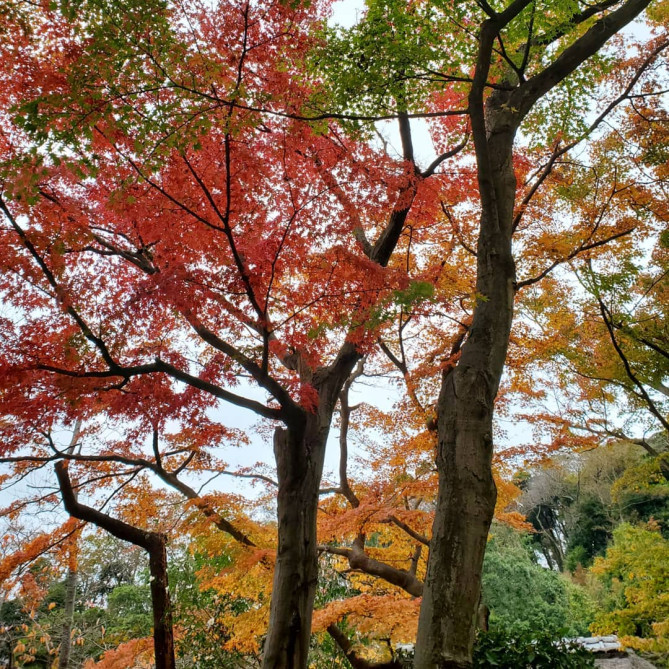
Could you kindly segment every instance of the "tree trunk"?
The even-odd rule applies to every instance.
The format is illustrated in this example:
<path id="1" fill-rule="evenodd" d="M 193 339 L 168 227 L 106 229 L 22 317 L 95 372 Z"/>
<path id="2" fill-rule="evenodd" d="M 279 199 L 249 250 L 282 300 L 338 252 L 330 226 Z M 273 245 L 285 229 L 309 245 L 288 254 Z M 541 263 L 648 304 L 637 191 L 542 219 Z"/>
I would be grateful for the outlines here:
<path id="1" fill-rule="evenodd" d="M 307 418 L 305 431 L 277 428 L 274 439 L 274 447 L 279 485 L 277 503 L 278 531 L 278 546 L 272 594 L 269 628 L 264 650 L 263 669 L 294 669 L 307 666 L 313 604 L 318 576 L 318 562 L 316 526 L 319 490 L 327 436 L 318 432 L 316 415 L 311 415 Z"/>
<path id="2" fill-rule="evenodd" d="M 163 534 L 151 533 L 152 539 L 149 554 L 149 568 L 151 579 L 150 585 L 152 602 L 153 618 L 153 632 L 156 668 L 174 669 L 175 665 L 174 640 L 168 581 L 166 547 L 166 540 Z"/>
<path id="3" fill-rule="evenodd" d="M 495 505 L 496 491 L 491 470 L 492 441 L 491 436 L 491 422 L 477 389 L 485 385 L 485 380 L 473 373 L 461 383 L 447 382 L 446 391 L 457 406 L 455 420 L 448 421 L 454 428 L 448 439 L 440 436 L 438 458 L 439 490 L 416 646 L 415 667 L 422 669 L 435 668 L 461 669 L 470 666 L 480 593 L 481 571 L 487 536 Z M 480 401 L 480 407 L 467 407 L 466 397 Z M 457 402 L 455 392 L 463 392 L 463 400 Z"/>
<path id="4" fill-rule="evenodd" d="M 71 637 L 77 582 L 77 571 L 70 568 L 67 573 L 64 607 L 64 617 L 60 647 L 58 669 L 68 669 L 71 646 Z"/>
<path id="5" fill-rule="evenodd" d="M 79 502 L 72 486 L 67 469 L 67 461 L 58 461 L 55 465 L 55 470 L 66 511 L 72 516 L 100 527 L 119 539 L 138 545 L 149 553 L 149 566 L 151 578 L 151 589 L 154 626 L 154 648 L 156 669 L 175 669 L 176 665 L 174 649 L 167 568 L 166 547 L 166 538 L 164 534 L 140 529 Z"/>
<path id="6" fill-rule="evenodd" d="M 334 411 L 341 389 L 361 356 L 355 349 L 355 345 L 346 342 L 332 365 L 313 371 L 302 369 L 303 381 L 311 384 L 318 393 L 318 405 L 315 411 L 299 410 L 286 424 L 286 428 L 277 427 L 274 434 L 274 451 L 277 467 L 278 491 L 277 502 L 278 542 L 268 631 L 263 654 L 263 669 L 299 669 L 307 667 L 313 605 L 318 578 L 317 519 L 320 483 L 323 469 L 326 445 Z"/>
<path id="7" fill-rule="evenodd" d="M 439 489 L 416 646 L 415 669 L 461 669 L 471 667 L 473 646 L 480 595 L 482 563 L 496 499 L 496 490 L 492 474 L 492 427 L 493 407 L 505 361 L 513 312 L 515 269 L 511 250 L 512 218 L 516 184 L 512 166 L 513 128 L 508 126 L 503 111 L 498 118 L 493 111 L 488 118 L 485 180 L 481 183 L 482 203 L 481 226 L 477 250 L 478 258 L 477 294 L 481 296 L 475 306 L 472 324 L 457 367 L 444 373 L 438 405 L 438 443 L 436 460 L 439 478 Z M 495 131 L 495 122 L 499 120 L 502 129 Z"/>

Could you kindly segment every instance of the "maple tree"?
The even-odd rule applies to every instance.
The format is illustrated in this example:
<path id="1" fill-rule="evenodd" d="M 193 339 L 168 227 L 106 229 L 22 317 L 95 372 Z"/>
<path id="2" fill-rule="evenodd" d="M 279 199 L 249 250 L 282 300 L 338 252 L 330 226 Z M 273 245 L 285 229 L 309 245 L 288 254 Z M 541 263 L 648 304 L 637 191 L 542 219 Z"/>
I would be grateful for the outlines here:
<path id="1" fill-rule="evenodd" d="M 480 202 L 476 251 L 478 269 L 472 318 L 465 341 L 457 350 L 457 363 L 444 369 L 437 409 L 439 490 L 416 645 L 416 667 L 469 665 L 480 578 L 480 566 L 496 494 L 491 476 L 493 403 L 498 389 L 509 340 L 515 290 L 534 284 L 561 263 L 623 235 L 615 220 L 608 227 L 591 220 L 579 230 L 573 229 L 568 250 L 549 247 L 524 269 L 530 276 L 517 278 L 511 247 L 512 236 L 523 237 L 520 224 L 535 193 L 552 170 L 553 163 L 574 145 L 557 140 L 544 166 L 532 175 L 516 210 L 516 178 L 513 167 L 513 145 L 517 129 L 545 94 L 600 48 L 636 11 L 629 4 L 598 20 L 566 46 L 568 29 L 594 16 L 605 7 L 570 13 L 553 35 L 549 30 L 544 40 L 564 39 L 561 51 L 551 63 L 529 57 L 536 37 L 533 13 L 522 2 L 513 3 L 499 12 L 485 5 L 489 18 L 483 22 L 473 50 L 478 56 L 473 78 L 465 90 L 475 149 Z M 397 83 L 407 79 L 452 81 L 464 78 L 456 65 L 432 67 L 429 50 L 421 61 L 407 63 L 399 52 L 392 52 L 392 43 L 405 43 L 396 23 L 381 23 L 381 40 L 387 39 L 389 53 L 397 56 Z M 631 80 L 667 47 L 660 36 L 653 56 L 635 60 Z M 380 19 L 374 15 L 359 31 L 361 45 L 374 35 Z M 387 94 L 387 87 L 375 89 L 373 79 L 362 102 Z M 626 91 L 609 101 L 608 111 L 628 95 Z M 489 74 L 493 73 L 492 93 L 484 96 Z M 411 23 L 416 10 L 404 20 L 418 33 L 417 23 Z M 599 127 L 603 116 L 596 118 L 590 130 Z M 353 57 L 351 71 L 361 62 Z M 392 7 L 387 12 L 393 19 L 397 16 Z M 510 54 L 523 54 L 516 62 Z M 530 233 L 527 243 L 531 248 L 533 229 Z M 457 54 L 448 54 L 457 63 Z"/>
<path id="2" fill-rule="evenodd" d="M 34 441 L 36 428 L 44 435 L 53 423 L 105 413 L 137 424 L 128 443 L 115 445 L 116 460 L 131 464 L 128 454 L 156 425 L 188 417 L 188 451 L 166 472 L 156 450 L 154 464 L 170 478 L 184 466 L 197 467 L 198 449 L 214 445 L 222 430 L 202 415 L 220 398 L 286 424 L 275 432 L 278 479 L 279 542 L 265 665 L 297 667 L 306 661 L 316 570 L 315 515 L 325 442 L 338 391 L 365 345 L 364 315 L 377 296 L 403 280 L 400 271 L 383 271 L 403 226 L 415 186 L 404 166 L 334 132 L 327 133 L 281 118 L 271 120 L 223 101 L 210 110 L 209 86 L 250 98 L 274 95 L 290 104 L 306 92 L 290 73 L 270 63 L 298 57 L 308 44 L 301 25 L 314 20 L 316 11 L 277 4 L 266 10 L 243 4 L 209 24 L 202 15 L 199 29 L 212 52 L 205 58 L 201 50 L 189 64 L 188 34 L 173 35 L 163 7 L 139 6 L 116 24 L 114 15 L 99 16 L 96 5 L 80 5 L 77 16 L 47 8 L 17 8 L 13 13 L 23 56 L 42 50 L 24 22 L 43 23 L 47 40 L 71 39 L 68 94 L 51 77 L 50 63 L 35 56 L 25 74 L 21 95 L 36 86 L 42 99 L 22 104 L 22 129 L 5 135 L 7 158 L 13 169 L 1 207 L 11 227 L 11 260 L 28 279 L 16 308 L 39 330 L 45 309 L 55 315 L 47 340 L 29 342 L 27 321 L 14 334 L 25 363 L 8 365 L 6 402 L 15 418 L 7 428 L 15 436 L 14 447 Z M 353 233 L 361 216 L 378 219 L 390 208 L 389 221 L 365 256 Z M 276 404 L 254 400 L 230 390 L 240 373 L 250 375 Z M 189 95 L 182 95 L 199 69 L 205 91 L 193 95 L 192 122 L 174 133 Z M 339 179 L 353 178 L 361 192 L 344 203 L 327 176 L 335 172 Z M 84 137 L 86 161 L 76 169 L 60 147 Z M 98 32 L 83 53 L 73 47 L 93 24 Z M 232 56 L 239 72 L 232 79 L 215 64 Z M 104 73 L 95 65 L 109 48 L 117 61 Z M 102 117 L 94 111 L 100 81 L 119 90 L 102 92 Z M 138 67 L 117 79 L 118 66 L 127 60 Z M 186 78 L 181 86 L 162 86 L 166 67 L 172 80 Z M 171 108 L 175 116 L 168 121 L 146 118 Z M 43 392 L 29 403 L 20 397 L 29 387 Z M 325 206 L 340 209 L 338 220 L 321 216 Z M 341 299 L 350 299 L 350 315 L 338 316 Z M 119 109 L 126 123 L 136 123 L 133 133 L 119 127 Z M 211 35 L 222 28 L 230 33 L 222 45 Z M 236 46 L 232 53 L 217 54 L 231 39 Z M 159 53 L 161 62 L 151 72 L 144 69 Z M 101 464 L 115 459 L 104 452 L 96 457 Z M 156 53 L 151 53 L 155 30 L 160 36 Z M 325 336 L 311 337 L 314 328 L 326 328 Z M 260 65 L 268 75 L 258 79 L 254 69 Z M 63 103 L 67 104 L 69 122 L 63 123 Z M 46 459 L 63 457 L 54 447 Z M 375 199 L 362 191 L 375 188 Z M 136 21 L 128 33 L 125 20 Z M 26 383 L 16 386 L 17 372 Z M 51 234 L 62 239 L 55 248 Z M 6 74 L 18 76 L 12 64 Z M 98 282 L 87 281 L 92 270 Z"/>
<path id="3" fill-rule="evenodd" d="M 516 235 L 527 253 L 522 267 L 527 274 L 516 283 L 518 288 L 528 288 L 548 276 L 550 272 L 563 263 L 568 263 L 581 254 L 592 258 L 593 254 L 606 259 L 606 253 L 600 255 L 601 247 L 615 240 L 622 240 L 638 227 L 631 226 L 630 221 L 640 206 L 638 184 L 634 197 L 630 198 L 624 193 L 630 189 L 631 178 L 625 183 L 614 184 L 614 196 L 618 196 L 618 187 L 624 196 L 616 198 L 615 206 L 618 212 L 615 217 L 609 216 L 606 226 L 601 224 L 605 214 L 609 211 L 596 202 L 588 215 L 587 211 L 581 220 L 582 226 L 574 225 L 573 219 L 569 219 L 570 229 L 566 230 L 549 209 L 541 209 L 546 206 L 539 198 L 535 199 L 539 186 L 552 176 L 554 178 L 553 189 L 558 191 L 561 183 L 569 174 L 572 158 L 561 159 L 577 142 L 569 141 L 568 134 L 564 133 L 564 145 L 559 138 L 554 145 L 554 150 L 545 163 L 545 169 L 527 174 L 526 189 L 520 200 L 521 207 L 516 211 L 513 223 Z M 415 576 L 415 565 L 411 565 L 408 557 L 403 558 L 408 562 L 408 568 L 403 570 L 388 570 L 386 566 L 382 567 L 365 555 L 364 546 L 364 536 L 359 537 L 352 542 L 351 549 L 335 548 L 333 552 L 348 557 L 352 567 L 378 575 L 382 575 L 391 582 L 406 588 L 410 592 L 422 592 L 422 584 Z M 625 86 L 629 86 L 630 80 L 636 84 L 637 75 L 647 67 L 661 51 L 667 47 L 661 38 L 658 42 L 658 50 L 649 57 L 637 58 L 627 61 L 627 70 L 624 75 Z M 462 337 L 454 337 L 451 341 L 453 345 L 449 355 L 443 351 L 449 349 L 443 345 L 444 336 L 442 331 L 441 363 L 448 372 L 461 354 Z M 450 482 L 442 487 L 453 501 L 453 511 L 449 516 L 450 520 L 463 518 L 462 509 L 476 508 L 475 504 L 464 503 L 462 499 L 453 494 L 454 484 Z M 462 234 L 463 226 L 463 216 L 454 217 L 446 205 L 443 211 L 465 249 L 471 249 L 476 246 L 473 239 L 468 245 Z M 400 354 L 394 355 L 385 347 L 386 352 L 406 378 L 408 374 L 405 353 L 400 340 L 399 346 Z M 452 608 L 452 618 L 456 618 L 455 610 L 461 614 L 460 620 L 464 620 L 463 627 L 469 626 L 469 631 L 464 632 L 463 637 L 471 640 L 471 635 L 473 616 L 462 616 L 463 607 L 460 602 Z M 463 459 L 461 466 L 450 466 L 448 475 L 457 476 L 455 472 L 462 473 L 471 468 L 472 458 Z M 622 95 L 611 100 L 605 112 L 609 112 L 629 94 L 630 89 L 623 87 Z M 364 32 L 364 27 L 359 31 L 362 36 L 357 44 L 363 51 L 366 39 L 373 34 L 374 26 L 370 20 L 369 34 Z M 472 393 L 462 392 L 463 401 L 462 414 L 467 416 L 472 397 Z M 664 218 L 661 207 L 652 212 L 652 225 L 658 225 Z M 422 659 L 426 666 L 441 666 L 435 655 L 429 656 L 429 652 Z M 400 335 L 411 317 L 402 312 L 399 316 L 399 329 Z M 351 499 L 350 489 L 347 494 L 344 476 L 341 488 L 353 507 L 359 506 L 359 500 Z M 416 389 L 415 380 L 408 379 L 408 393 L 415 400 Z M 463 329 L 471 335 L 471 316 L 462 315 L 461 322 L 467 322 Z M 398 457 L 395 449 L 391 447 L 392 455 L 388 453 L 388 460 L 397 467 Z M 596 119 L 590 131 L 597 128 L 606 114 Z M 387 473 L 392 486 L 397 487 L 397 478 Z M 472 611 L 475 606 L 475 599 L 472 595 L 467 610 Z M 420 635 L 417 647 L 419 652 L 430 644 L 421 643 Z M 450 438 L 453 434 L 453 426 L 449 425 L 445 431 Z M 443 583 L 435 591 L 442 594 L 447 588 Z M 526 167 L 530 165 L 529 158 L 532 154 L 528 152 L 524 158 Z M 474 490 L 476 481 L 471 481 L 472 485 L 463 487 L 468 491 Z M 429 75 L 447 77 L 444 73 L 431 71 Z M 582 128 L 576 134 L 581 138 L 584 131 L 587 135 L 588 128 Z M 442 630 L 435 633 L 435 637 L 443 642 Z M 336 55 L 350 51 L 350 43 Z M 398 427 L 394 424 L 393 439 L 395 444 Z M 462 582 L 457 582 L 452 588 L 462 590 Z M 436 615 L 441 616 L 446 605 L 439 607 L 439 611 Z M 427 73 L 422 73 L 415 78 L 429 78 Z M 551 447 L 559 447 L 565 443 L 557 441 Z M 449 546 L 459 545 L 458 541 L 446 542 Z M 474 573 L 470 581 L 477 582 L 477 577 Z M 475 288 L 471 285 L 469 294 L 475 293 Z M 370 96 L 377 94 L 370 86 Z M 420 514 L 413 513 L 414 520 L 418 519 Z M 518 348 L 521 348 L 520 339 L 516 338 Z M 528 222 L 521 225 L 523 215 Z M 467 292 L 459 297 L 466 300 Z M 480 520 L 480 513 L 476 512 L 476 519 Z M 406 412 L 400 419 L 406 421 Z M 360 65 L 360 60 L 354 59 L 355 63 Z M 530 385 L 525 380 L 525 389 Z M 383 510 L 381 514 L 388 515 L 387 511 Z M 396 39 L 396 34 L 391 31 L 392 36 Z M 488 298 L 488 293 L 484 291 L 484 296 Z M 398 524 L 396 517 L 392 522 Z M 567 123 L 569 118 L 562 117 Z M 483 477 L 479 471 L 479 480 Z M 430 547 L 434 550 L 434 541 Z M 451 356 L 450 365 L 447 359 Z M 609 198 L 609 206 L 613 198 Z M 488 505 L 489 513 L 492 506 Z M 620 247 L 613 245 L 619 251 Z M 414 536 L 420 542 L 420 537 Z M 462 652 L 464 658 L 467 652 Z M 462 273 L 459 278 L 462 282 Z"/>
<path id="4" fill-rule="evenodd" d="M 147 470 L 188 497 L 265 572 L 275 545 L 247 517 L 227 518 L 233 499 L 203 500 L 179 475 L 223 468 L 214 449 L 240 437 L 212 412 L 224 403 L 254 411 L 274 428 L 278 525 L 272 592 L 263 666 L 305 667 L 318 574 L 317 518 L 326 440 L 339 401 L 344 449 L 348 386 L 362 357 L 381 350 L 405 379 L 413 429 L 405 437 L 417 471 L 437 454 L 438 489 L 434 520 L 419 507 L 400 510 L 387 502 L 390 485 L 363 499 L 341 467 L 338 491 L 352 511 L 346 521 L 350 546 L 324 549 L 422 599 L 415 666 L 469 667 L 485 543 L 497 496 L 492 473 L 493 411 L 510 337 L 515 295 L 581 253 L 594 253 L 629 234 L 624 216 L 608 222 L 585 217 L 564 223 L 533 214 L 534 199 L 560 170 L 560 159 L 599 129 L 605 117 L 629 98 L 666 49 L 666 37 L 657 27 L 640 55 L 629 58 L 624 40 L 606 56 L 619 66 L 607 89 L 578 69 L 648 5 L 650 0 L 606 1 L 598 5 L 518 0 L 507 5 L 370 2 L 366 16 L 350 31 L 327 31 L 324 5 L 226 2 L 211 8 L 197 3 L 89 2 L 4 5 L 2 128 L 3 292 L 10 307 L 1 322 L 4 460 L 21 470 L 67 459 L 88 473 L 79 484 L 112 489 L 120 476 L 126 498 L 139 503 L 124 514 L 146 528 L 157 501 L 133 480 Z M 393 550 L 410 553 L 402 570 L 376 558 L 361 518 L 375 510 Z M 411 133 L 417 116 L 429 119 L 438 155 L 421 169 Z M 372 123 L 385 119 L 397 125 L 401 148 L 397 157 L 370 141 Z M 53 432 L 82 419 L 86 448 L 75 455 L 57 446 Z M 416 477 L 403 497 L 415 502 L 434 496 L 434 482 Z M 592 124 L 574 123 L 573 103 L 596 97 Z M 432 322 L 427 343 L 406 344 L 425 322 Z M 523 125 L 537 129 L 526 146 L 515 137 Z M 526 261 L 516 274 L 512 238 Z M 106 421 L 122 436 L 114 439 L 99 429 Z M 397 600 L 398 611 L 418 606 L 409 598 Z M 630 210 L 630 201 L 620 197 L 619 211 Z"/>

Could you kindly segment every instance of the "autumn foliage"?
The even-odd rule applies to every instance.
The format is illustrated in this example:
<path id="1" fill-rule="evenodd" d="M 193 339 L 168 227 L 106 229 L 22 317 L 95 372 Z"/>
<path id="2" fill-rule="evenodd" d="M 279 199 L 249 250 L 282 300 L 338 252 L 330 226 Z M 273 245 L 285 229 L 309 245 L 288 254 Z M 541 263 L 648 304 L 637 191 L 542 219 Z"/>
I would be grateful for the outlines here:
<path id="1" fill-rule="evenodd" d="M 601 54 L 592 37 L 618 20 L 622 29 L 648 2 L 604 3 L 588 10 L 550 1 L 542 14 L 524 3 L 461 6 L 370 2 L 366 18 L 349 32 L 328 27 L 329 2 L 81 1 L 0 4 L 5 20 L 0 30 L 0 287 L 5 305 L 0 316 L 0 432 L 6 485 L 58 470 L 60 475 L 15 498 L 2 512 L 12 522 L 27 512 L 52 511 L 59 503 L 66 470 L 76 499 L 145 534 L 187 544 L 213 560 L 198 572 L 199 585 L 241 603 L 216 618 L 225 651 L 264 657 L 264 666 L 303 666 L 307 657 L 315 598 L 314 634 L 329 633 L 351 662 L 357 661 L 345 634 L 366 639 L 373 651 L 415 640 L 436 510 L 443 501 L 449 444 L 469 434 L 484 475 L 461 453 L 451 460 L 486 484 L 473 580 L 478 579 L 490 517 L 524 530 L 528 521 L 512 506 L 521 490 L 511 481 L 515 468 L 565 448 L 588 448 L 644 426 L 666 428 L 666 260 L 666 112 L 659 101 L 667 46 L 661 6 L 646 18 L 647 40 L 616 36 Z M 0 562 L 0 581 L 11 592 L 21 567 L 48 553 L 76 567 L 69 537 L 81 524 L 60 518 L 52 527 L 18 542 Z M 505 193 L 485 177 L 492 122 L 513 128 L 504 165 Z M 150 660 L 148 641 L 135 638 L 105 653 L 95 667 Z M 533 422 L 533 438 L 516 437 L 492 416 Z M 320 568 L 344 587 L 341 596 L 325 596 L 317 580 Z M 431 136 L 430 159 L 418 157 L 417 119 Z M 262 442 L 272 442 L 275 459 L 246 456 Z M 467 382 L 469 399 L 456 396 L 460 375 L 476 368 Z M 471 660 L 472 627 L 457 651 Z M 592 56 L 601 70 L 597 75 L 577 67 Z M 552 76 L 553 57 L 568 61 L 561 75 Z M 498 30 L 485 58 L 483 32 Z M 244 412 L 260 420 L 249 428 L 239 416 Z M 575 118 L 578 104 L 588 108 L 588 118 Z M 480 370 L 470 356 L 483 347 Z M 478 604 L 476 585 L 466 606 Z M 218 485 L 225 475 L 240 486 Z"/>

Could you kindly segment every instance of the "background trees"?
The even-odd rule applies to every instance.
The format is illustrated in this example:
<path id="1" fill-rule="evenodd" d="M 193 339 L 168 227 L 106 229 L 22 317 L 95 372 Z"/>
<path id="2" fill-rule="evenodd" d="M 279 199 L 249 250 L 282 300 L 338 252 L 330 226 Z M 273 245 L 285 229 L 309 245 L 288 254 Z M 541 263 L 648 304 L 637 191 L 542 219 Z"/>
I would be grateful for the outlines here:
<path id="1" fill-rule="evenodd" d="M 593 627 L 596 632 L 615 631 L 618 635 L 627 635 L 626 644 L 639 649 L 653 651 L 663 654 L 666 662 L 667 646 L 667 601 L 666 590 L 662 584 L 666 580 L 667 540 L 654 528 L 645 529 L 622 524 L 614 531 L 614 540 L 607 550 L 606 555 L 597 559 L 593 569 L 601 584 L 600 599 L 604 605 L 605 614 L 599 616 Z"/>

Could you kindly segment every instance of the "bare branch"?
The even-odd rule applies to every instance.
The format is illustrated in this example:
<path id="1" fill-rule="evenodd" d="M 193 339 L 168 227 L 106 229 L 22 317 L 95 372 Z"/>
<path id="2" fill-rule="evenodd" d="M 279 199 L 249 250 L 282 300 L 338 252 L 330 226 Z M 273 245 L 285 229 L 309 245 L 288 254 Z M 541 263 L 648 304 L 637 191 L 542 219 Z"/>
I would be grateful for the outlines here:
<path id="1" fill-rule="evenodd" d="M 565 263 L 574 258 L 585 251 L 593 249 L 609 243 L 617 239 L 631 234 L 636 228 L 631 228 L 614 234 L 604 239 L 587 244 L 583 243 L 563 258 L 556 260 L 538 275 L 534 277 L 520 281 L 516 285 L 517 290 L 534 284 L 540 281 L 548 275 L 553 270 L 560 265 Z"/>
<path id="2" fill-rule="evenodd" d="M 355 669 L 402 669 L 402 665 L 398 661 L 392 660 L 388 662 L 376 663 L 372 663 L 359 656 L 355 650 L 353 645 L 349 639 L 344 633 L 336 624 L 332 623 L 327 628 L 328 633 L 330 634 L 340 648 L 351 665 Z"/>
<path id="3" fill-rule="evenodd" d="M 370 557 L 366 553 L 359 537 L 353 543 L 351 548 L 336 547 L 324 545 L 319 547 L 319 551 L 341 556 L 347 558 L 351 569 L 360 571 L 369 575 L 381 578 L 391 584 L 399 587 L 414 597 L 422 597 L 423 589 L 423 583 L 413 573 L 392 566 Z"/>

